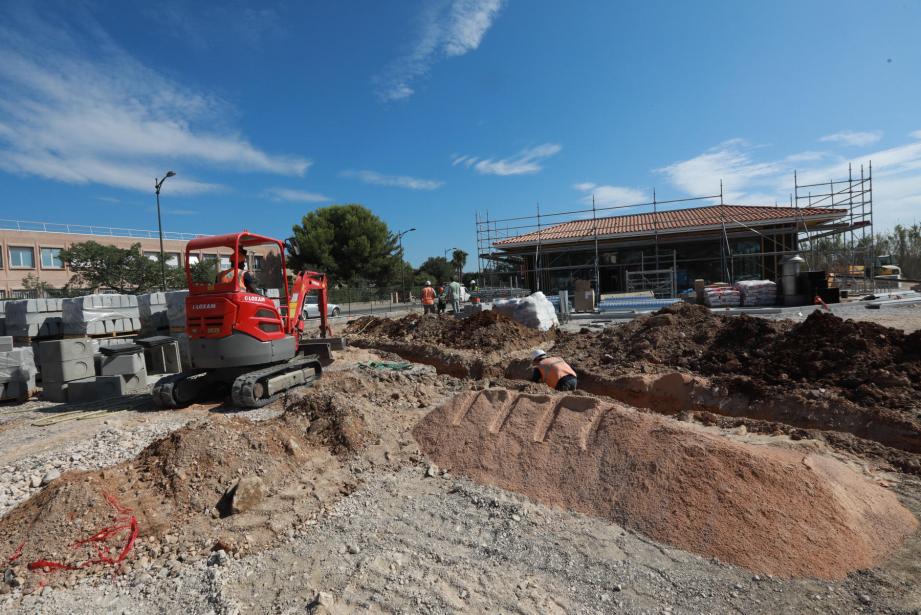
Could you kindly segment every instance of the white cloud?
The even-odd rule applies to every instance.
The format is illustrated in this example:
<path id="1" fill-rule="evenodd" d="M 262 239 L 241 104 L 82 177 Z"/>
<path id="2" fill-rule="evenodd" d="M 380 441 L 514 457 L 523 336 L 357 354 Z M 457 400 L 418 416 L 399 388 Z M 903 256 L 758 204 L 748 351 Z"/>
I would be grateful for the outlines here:
<path id="1" fill-rule="evenodd" d="M 416 39 L 408 53 L 391 62 L 375 80 L 378 96 L 385 101 L 395 101 L 410 97 L 414 92 L 412 85 L 414 81 L 426 75 L 434 64 L 441 59 L 460 56 L 477 49 L 486 33 L 499 13 L 504 0 L 439 0 L 428 3 L 420 19 Z"/>
<path id="2" fill-rule="evenodd" d="M 546 143 L 541 145 L 525 149 L 510 157 L 496 160 L 492 158 L 483 159 L 473 156 L 455 156 L 451 165 L 462 165 L 468 168 L 472 168 L 481 174 L 505 176 L 528 174 L 536 173 L 542 170 L 541 161 L 560 152 L 562 148 L 559 144 Z"/>
<path id="3" fill-rule="evenodd" d="M 586 182 L 574 184 L 573 188 L 586 194 L 582 197 L 582 202 L 588 205 L 592 204 L 594 198 L 595 205 L 603 207 L 611 206 L 644 204 L 651 201 L 650 196 L 644 192 L 634 188 L 609 185 L 599 185 L 594 183 Z"/>
<path id="4" fill-rule="evenodd" d="M 27 8 L 12 13 L 0 28 L 0 170 L 75 184 L 93 183 L 151 192 L 154 178 L 172 167 L 179 173 L 164 189 L 176 193 L 196 193 L 219 190 L 223 186 L 196 179 L 193 174 L 205 167 L 301 176 L 312 163 L 302 157 L 269 155 L 234 132 L 220 129 L 227 107 L 213 97 L 184 86 L 144 66 L 119 47 L 88 14 L 73 19 L 80 27 L 43 20 Z"/>
<path id="5" fill-rule="evenodd" d="M 819 140 L 825 142 L 836 143 L 847 146 L 855 146 L 860 147 L 872 144 L 880 140 L 882 136 L 882 131 L 868 131 L 862 132 L 846 130 L 821 137 Z"/>
<path id="6" fill-rule="evenodd" d="M 767 149 L 749 145 L 743 140 L 734 138 L 687 160 L 677 162 L 659 170 L 674 187 L 691 196 L 718 195 L 720 179 L 724 181 L 724 200 L 731 203 L 754 204 L 788 204 L 793 188 L 793 174 L 796 169 L 799 184 L 812 184 L 847 179 L 848 165 L 852 165 L 854 178 L 859 177 L 861 164 L 868 174 L 870 162 L 873 169 L 874 224 L 877 230 L 889 228 L 897 223 L 910 224 L 921 221 L 921 131 L 910 132 L 911 140 L 904 144 L 882 150 L 866 151 L 850 156 L 818 152 L 800 152 L 774 159 L 758 159 Z M 827 200 L 821 204 L 829 205 Z"/>
<path id="7" fill-rule="evenodd" d="M 404 188 L 415 190 L 434 190 L 440 188 L 444 183 L 443 181 L 417 178 L 408 176 L 386 175 L 370 170 L 345 170 L 340 173 L 341 176 L 356 179 L 364 183 L 375 185 Z"/>
<path id="8" fill-rule="evenodd" d="M 330 202 L 332 199 L 324 195 L 300 190 L 275 187 L 269 188 L 264 191 L 265 196 L 275 201 L 302 202 Z"/>

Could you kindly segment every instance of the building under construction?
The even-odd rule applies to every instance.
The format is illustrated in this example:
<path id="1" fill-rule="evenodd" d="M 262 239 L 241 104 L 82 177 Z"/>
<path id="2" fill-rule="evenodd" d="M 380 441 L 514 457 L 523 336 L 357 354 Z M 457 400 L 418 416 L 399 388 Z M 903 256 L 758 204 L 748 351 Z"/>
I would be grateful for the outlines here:
<path id="1" fill-rule="evenodd" d="M 534 215 L 500 219 L 478 214 L 476 221 L 480 277 L 487 286 L 520 286 L 550 292 L 573 288 L 576 280 L 590 280 L 601 294 L 653 290 L 657 296 L 670 296 L 693 285 L 695 278 L 711 283 L 757 279 L 780 280 L 783 262 L 796 253 L 806 258 L 808 268 L 836 270 L 841 280 L 863 278 L 873 265 L 872 173 L 861 168 L 859 177 L 849 171 L 848 179 L 817 184 L 799 184 L 796 174 L 789 205 L 760 206 L 724 203 L 723 193 L 698 197 L 646 203 L 545 213 L 538 207 Z"/>

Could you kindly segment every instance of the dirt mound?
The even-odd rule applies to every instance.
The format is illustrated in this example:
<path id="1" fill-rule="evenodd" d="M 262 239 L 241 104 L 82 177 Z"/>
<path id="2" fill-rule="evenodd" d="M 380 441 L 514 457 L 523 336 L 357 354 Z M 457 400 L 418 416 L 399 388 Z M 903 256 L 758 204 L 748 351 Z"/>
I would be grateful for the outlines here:
<path id="1" fill-rule="evenodd" d="M 581 368 L 598 372 L 623 371 L 646 371 L 660 366 L 686 369 L 714 377 L 714 381 L 735 388 L 743 385 L 749 394 L 768 395 L 774 387 L 830 388 L 838 396 L 864 406 L 884 405 L 890 408 L 916 409 L 921 398 L 921 333 L 906 334 L 874 323 L 845 320 L 817 309 L 801 323 L 777 322 L 747 316 L 729 317 L 715 315 L 701 305 L 677 304 L 647 317 L 640 318 L 622 327 L 608 329 L 601 333 L 566 336 L 557 343 L 556 352 L 571 359 Z"/>
<path id="2" fill-rule="evenodd" d="M 452 349 L 473 350 L 485 353 L 503 351 L 519 350 L 539 345 L 553 339 L 552 335 L 525 326 L 495 311 L 485 310 L 465 319 L 458 319 L 451 317 L 431 317 L 418 314 L 411 314 L 396 320 L 366 316 L 349 323 L 346 329 L 346 334 L 387 339 L 393 341 L 410 341 L 434 344 Z"/>
<path id="3" fill-rule="evenodd" d="M 363 418 L 353 411 L 354 405 L 344 393 L 310 389 L 300 398 L 285 407 L 286 413 L 305 416 L 310 422 L 307 434 L 312 441 L 329 447 L 337 454 L 356 451 L 364 446 L 369 437 Z"/>
<path id="4" fill-rule="evenodd" d="M 136 459 L 98 471 L 69 472 L 0 519 L 0 554 L 20 554 L 15 560 L 21 565 L 46 559 L 74 567 L 98 559 L 93 541 L 74 549 L 75 543 L 96 533 L 102 528 L 123 525 L 129 513 L 121 512 L 106 498 L 110 496 L 136 517 L 139 535 L 126 560 L 130 562 L 206 557 L 211 545 L 242 552 L 261 548 L 306 519 L 316 516 L 322 508 L 353 488 L 350 474 L 325 446 L 318 446 L 315 434 L 309 434 L 307 417 L 294 414 L 259 423 L 216 415 L 187 426 L 148 446 Z M 229 515 L 228 495 L 243 478 L 265 497 L 255 498 L 245 512 Z M 105 543 L 113 553 L 125 547 L 128 536 L 122 531 Z M 92 565 L 81 571 L 96 572 L 100 566 Z M 57 582 L 60 577 L 49 577 L 49 582 Z"/>
<path id="5" fill-rule="evenodd" d="M 887 557 L 919 524 L 889 491 L 869 482 L 844 465 L 829 458 L 777 448 L 739 443 L 705 430 L 588 397 L 519 394 L 503 389 L 491 389 L 461 394 L 428 415 L 413 432 L 423 451 L 442 467 L 481 482 L 526 494 L 541 502 L 607 518 L 669 544 L 767 574 L 840 579 L 852 571 L 872 567 Z"/>

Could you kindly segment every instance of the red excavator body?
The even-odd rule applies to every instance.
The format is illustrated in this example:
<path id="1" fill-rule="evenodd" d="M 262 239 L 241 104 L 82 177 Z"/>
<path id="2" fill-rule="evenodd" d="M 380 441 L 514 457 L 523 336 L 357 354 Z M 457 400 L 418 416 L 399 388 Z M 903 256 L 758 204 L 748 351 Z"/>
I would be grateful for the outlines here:
<path id="1" fill-rule="evenodd" d="M 189 342 L 189 354 L 194 371 L 163 378 L 155 385 L 154 396 L 161 405 L 172 407 L 184 405 L 204 392 L 210 386 L 229 385 L 234 405 L 253 407 L 264 405 L 289 388 L 309 383 L 321 374 L 323 362 L 331 360 L 330 344 L 344 342 L 332 338 L 327 318 L 327 281 L 324 273 L 301 271 L 290 286 L 285 265 L 285 244 L 278 240 L 244 231 L 239 233 L 193 239 L 186 246 L 184 262 L 189 291 L 186 301 L 186 332 Z M 277 297 L 270 297 L 244 284 L 245 271 L 237 267 L 237 255 L 256 246 L 268 246 L 279 260 Z M 306 337 L 307 324 L 304 304 L 308 294 L 318 293 L 320 324 L 318 337 Z M 205 254 L 214 260 L 215 271 L 197 271 L 197 254 Z M 230 255 L 225 266 L 221 266 L 222 252 Z"/>

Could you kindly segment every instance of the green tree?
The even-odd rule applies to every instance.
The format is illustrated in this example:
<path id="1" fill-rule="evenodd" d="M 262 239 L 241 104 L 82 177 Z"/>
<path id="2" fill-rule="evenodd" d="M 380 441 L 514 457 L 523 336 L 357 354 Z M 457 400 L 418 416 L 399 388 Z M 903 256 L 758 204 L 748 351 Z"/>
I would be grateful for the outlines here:
<path id="1" fill-rule="evenodd" d="M 303 216 L 302 223 L 293 227 L 294 239 L 298 254 L 291 253 L 288 258 L 289 266 L 296 270 L 303 267 L 327 273 L 336 283 L 355 283 L 363 280 L 383 287 L 399 280 L 400 267 L 403 257 L 396 238 L 383 221 L 366 208 L 357 204 L 345 204 L 320 208 Z"/>
<path id="2" fill-rule="evenodd" d="M 148 292 L 159 288 L 161 284 L 161 272 L 159 259 L 153 260 L 144 255 L 139 242 L 126 249 L 101 244 L 93 241 L 74 244 L 66 250 L 62 250 L 60 256 L 74 274 L 68 285 L 85 287 L 92 289 L 105 289 L 127 294 Z M 186 286 L 184 276 L 178 268 L 167 265 L 167 287 L 172 288 L 182 288 Z"/>
<path id="3" fill-rule="evenodd" d="M 466 264 L 468 253 L 459 249 L 454 249 L 452 253 L 451 264 L 456 275 L 460 278 L 463 274 L 463 270 Z"/>
<path id="4" fill-rule="evenodd" d="M 437 257 L 430 257 L 415 271 L 415 279 L 417 284 L 422 285 L 427 279 L 434 284 L 443 284 L 448 282 L 454 274 L 455 270 L 451 263 L 441 255 Z"/>
<path id="5" fill-rule="evenodd" d="M 54 286 L 48 282 L 41 280 L 38 275 L 29 272 L 22 280 L 23 289 L 30 291 L 37 291 L 42 297 L 50 290 L 54 289 Z"/>

